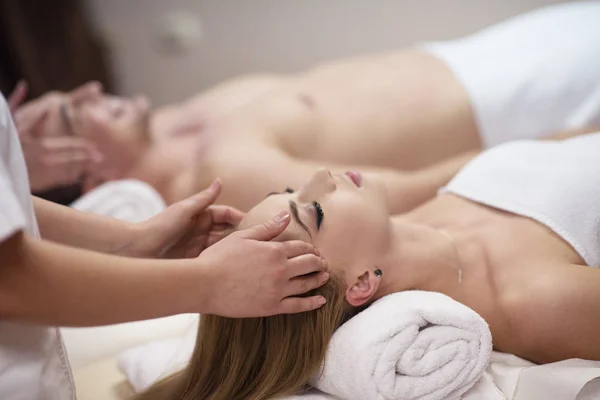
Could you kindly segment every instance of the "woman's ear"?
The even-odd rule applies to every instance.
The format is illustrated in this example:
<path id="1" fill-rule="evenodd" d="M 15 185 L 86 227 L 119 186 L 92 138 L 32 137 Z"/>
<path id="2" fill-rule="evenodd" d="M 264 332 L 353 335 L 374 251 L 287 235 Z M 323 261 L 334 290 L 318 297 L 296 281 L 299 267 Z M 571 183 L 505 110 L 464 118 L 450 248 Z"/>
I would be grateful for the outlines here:
<path id="1" fill-rule="evenodd" d="M 360 276 L 359 276 L 357 281 L 346 290 L 346 300 L 352 307 L 359 307 L 364 305 L 374 296 L 378 289 L 381 281 L 381 278 L 375 275 L 375 270 L 369 269 Z"/>

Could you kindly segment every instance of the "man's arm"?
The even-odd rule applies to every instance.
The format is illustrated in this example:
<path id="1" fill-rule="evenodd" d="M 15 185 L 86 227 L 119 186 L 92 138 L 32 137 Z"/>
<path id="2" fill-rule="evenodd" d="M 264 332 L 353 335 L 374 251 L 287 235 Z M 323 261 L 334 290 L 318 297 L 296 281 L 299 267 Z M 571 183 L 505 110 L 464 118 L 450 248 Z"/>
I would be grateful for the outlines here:
<path id="1" fill-rule="evenodd" d="M 33 197 L 35 212 L 42 238 L 58 243 L 80 248 L 107 253 L 112 253 L 129 240 L 134 228 L 132 224 L 115 219 L 75 210 L 70 208 L 46 201 L 37 197 Z"/>
<path id="2" fill-rule="evenodd" d="M 248 210 L 262 200 L 269 192 L 284 190 L 287 186 L 297 190 L 306 183 L 318 168 L 326 167 L 333 173 L 344 173 L 349 170 L 356 170 L 363 174 L 376 174 L 385 184 L 392 213 L 396 214 L 406 212 L 434 197 L 438 189 L 445 185 L 477 152 L 468 153 L 418 171 L 400 171 L 388 168 L 357 166 L 294 159 L 278 149 L 261 146 L 241 144 L 230 151 L 227 158 L 218 160 L 219 164 L 216 169 L 224 183 L 220 201 L 225 204 L 229 204 L 244 210 Z M 241 153 L 236 154 L 236 149 Z"/>

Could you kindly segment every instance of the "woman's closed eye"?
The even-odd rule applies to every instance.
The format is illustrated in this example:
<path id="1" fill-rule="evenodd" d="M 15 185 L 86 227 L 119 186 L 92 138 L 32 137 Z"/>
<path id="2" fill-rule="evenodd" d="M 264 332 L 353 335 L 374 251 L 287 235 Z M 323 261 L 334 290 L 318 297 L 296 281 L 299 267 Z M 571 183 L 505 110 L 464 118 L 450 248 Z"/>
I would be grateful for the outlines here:
<path id="1" fill-rule="evenodd" d="M 324 217 L 324 212 L 319 202 L 315 201 L 313 201 L 312 206 L 314 208 L 316 221 L 317 230 L 319 230 L 322 224 Z"/>

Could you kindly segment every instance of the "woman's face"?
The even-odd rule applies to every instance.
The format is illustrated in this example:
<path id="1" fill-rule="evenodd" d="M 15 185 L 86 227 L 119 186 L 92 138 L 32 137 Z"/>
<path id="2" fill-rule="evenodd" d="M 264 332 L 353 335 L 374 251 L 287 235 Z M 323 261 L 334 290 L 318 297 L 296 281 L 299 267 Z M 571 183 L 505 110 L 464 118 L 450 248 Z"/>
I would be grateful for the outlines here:
<path id="1" fill-rule="evenodd" d="M 266 199 L 249 211 L 240 226 L 241 229 L 264 222 L 285 209 L 290 210 L 291 221 L 285 232 L 277 240 L 297 239 L 312 243 L 329 263 L 333 269 L 344 271 L 349 286 L 367 269 L 374 268 L 388 251 L 391 226 L 389 212 L 383 185 L 374 178 L 364 178 L 355 173 L 333 176 L 328 170 L 322 169 L 317 171 L 305 186 L 296 191 L 287 190 L 281 193 L 268 195 Z"/>

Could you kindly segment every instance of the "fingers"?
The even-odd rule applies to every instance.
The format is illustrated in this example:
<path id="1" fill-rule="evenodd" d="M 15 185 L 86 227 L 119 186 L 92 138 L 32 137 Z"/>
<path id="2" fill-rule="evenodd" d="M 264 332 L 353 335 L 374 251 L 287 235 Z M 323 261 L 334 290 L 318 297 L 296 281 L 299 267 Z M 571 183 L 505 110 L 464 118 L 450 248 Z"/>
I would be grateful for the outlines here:
<path id="1" fill-rule="evenodd" d="M 42 164 L 47 167 L 67 167 L 71 164 L 83 163 L 87 163 L 91 161 L 90 155 L 87 151 L 81 150 L 75 150 L 70 152 L 64 152 L 56 154 L 48 155 L 42 158 Z"/>
<path id="2" fill-rule="evenodd" d="M 79 137 L 61 136 L 59 137 L 46 137 L 40 139 L 40 144 L 43 150 L 49 153 L 54 153 L 68 151 L 89 151 L 93 147 L 89 140 L 85 138 Z"/>
<path id="3" fill-rule="evenodd" d="M 95 98 L 101 94 L 103 88 L 101 84 L 97 81 L 93 81 L 82 85 L 70 92 L 70 99 L 73 106 L 76 106 L 87 101 Z"/>
<path id="4" fill-rule="evenodd" d="M 28 137 L 39 137 L 43 136 L 44 130 L 44 126 L 46 122 L 49 113 L 48 109 L 44 108 L 38 108 L 36 112 L 37 114 L 31 118 L 17 118 L 15 121 L 18 132 L 20 135 Z"/>
<path id="5" fill-rule="evenodd" d="M 269 241 L 275 238 L 285 231 L 290 222 L 290 215 L 288 211 L 282 211 L 282 212 L 270 220 L 267 221 L 262 224 L 256 225 L 240 232 L 239 234 L 242 238 L 264 241 Z"/>
<path id="6" fill-rule="evenodd" d="M 80 161 L 78 162 L 71 163 L 69 168 L 63 168 L 63 173 L 60 180 L 60 184 L 67 185 L 75 183 L 79 181 L 90 164 L 86 161 Z"/>
<path id="7" fill-rule="evenodd" d="M 330 276 L 328 272 L 321 272 L 319 273 L 311 274 L 307 276 L 295 278 L 290 281 L 286 288 L 284 293 L 286 296 L 295 296 L 304 294 L 310 291 L 318 288 L 324 285 L 328 281 Z"/>
<path id="8" fill-rule="evenodd" d="M 28 89 L 28 83 L 24 80 L 20 80 L 17 84 L 15 88 L 8 98 L 7 102 L 12 115 L 23 102 L 26 97 Z"/>
<path id="9" fill-rule="evenodd" d="M 78 182 L 89 166 L 89 162 L 86 160 L 69 161 L 68 163 L 64 162 L 62 163 L 52 160 L 51 164 L 47 165 L 43 172 L 45 176 L 44 181 L 48 183 L 50 186 L 67 185 Z"/>
<path id="10" fill-rule="evenodd" d="M 287 258 L 293 258 L 305 254 L 313 254 L 317 256 L 320 255 L 317 249 L 311 244 L 307 242 L 298 240 L 283 242 L 284 249 L 287 256 Z"/>
<path id="11" fill-rule="evenodd" d="M 278 310 L 276 310 L 276 314 L 291 314 L 311 311 L 317 309 L 323 305 L 324 305 L 326 301 L 324 297 L 320 296 L 313 296 L 304 298 L 296 297 L 291 297 L 283 299 Z"/>
<path id="12" fill-rule="evenodd" d="M 211 213 L 213 224 L 218 225 L 222 225 L 237 226 L 241 222 L 245 215 L 246 214 L 237 209 L 232 207 L 226 206 L 217 205 L 211 207 Z"/>
<path id="13" fill-rule="evenodd" d="M 182 204 L 185 205 L 190 217 L 192 217 L 197 214 L 203 211 L 213 203 L 217 198 L 220 194 L 222 186 L 220 181 L 217 178 L 208 188 L 201 192 L 187 199 L 182 201 Z"/>
<path id="14" fill-rule="evenodd" d="M 286 271 L 288 279 L 291 279 L 314 273 L 328 270 L 328 264 L 324 259 L 314 254 L 304 254 L 299 256 L 289 259 L 286 266 Z"/>
<path id="15" fill-rule="evenodd" d="M 220 193 L 221 187 L 220 181 L 215 180 L 209 188 L 193 196 L 172 205 L 164 211 L 150 220 L 162 225 L 162 233 L 164 237 L 180 238 L 188 231 L 190 222 L 199 214 L 203 212 L 209 205 L 213 203 Z M 167 224 L 161 221 L 172 221 Z M 196 229 L 200 229 L 199 225 Z"/>

